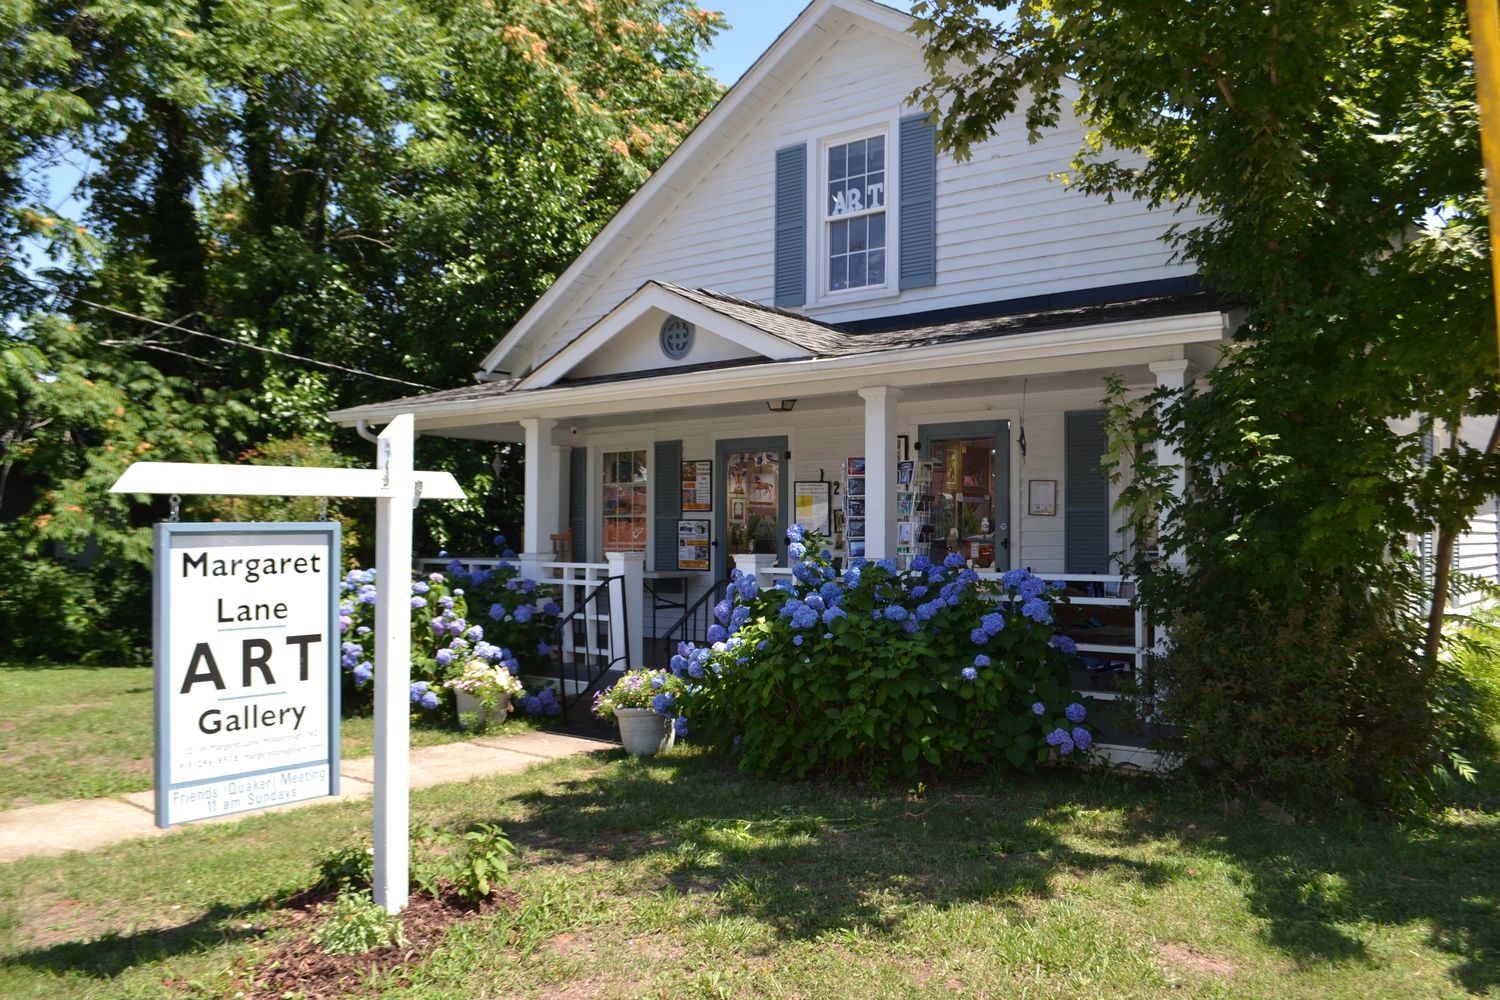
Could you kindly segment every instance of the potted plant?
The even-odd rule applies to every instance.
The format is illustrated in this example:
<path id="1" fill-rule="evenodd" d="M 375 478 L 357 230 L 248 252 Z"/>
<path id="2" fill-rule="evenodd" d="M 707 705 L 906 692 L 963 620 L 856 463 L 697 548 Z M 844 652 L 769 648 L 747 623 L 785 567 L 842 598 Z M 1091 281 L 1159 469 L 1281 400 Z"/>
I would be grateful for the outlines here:
<path id="1" fill-rule="evenodd" d="M 674 744 L 681 720 L 676 718 L 685 689 L 684 681 L 667 670 L 630 670 L 614 686 L 596 695 L 593 710 L 600 719 L 616 719 L 620 729 L 622 743 L 627 752 L 640 756 L 648 756 L 669 748 Z"/>
<path id="2" fill-rule="evenodd" d="M 482 727 L 488 719 L 503 721 L 510 710 L 512 700 L 524 695 L 524 686 L 504 666 L 475 657 L 464 662 L 458 675 L 446 681 L 444 685 L 454 691 L 458 717 L 462 726 L 467 717 L 474 716 L 476 727 Z"/>

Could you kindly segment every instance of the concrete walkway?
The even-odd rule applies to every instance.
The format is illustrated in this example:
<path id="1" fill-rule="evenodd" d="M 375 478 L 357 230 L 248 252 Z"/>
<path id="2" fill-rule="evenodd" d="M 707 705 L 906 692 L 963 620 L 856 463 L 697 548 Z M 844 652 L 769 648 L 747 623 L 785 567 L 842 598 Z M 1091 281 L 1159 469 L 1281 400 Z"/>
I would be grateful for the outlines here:
<path id="1" fill-rule="evenodd" d="M 71 801 L 0 811 L 0 864 L 31 856 L 57 856 L 73 850 L 88 850 L 123 841 L 160 836 L 184 827 L 162 830 L 155 826 L 153 791 L 145 791 L 113 797 Z M 519 772 L 538 762 L 618 747 L 618 743 L 564 733 L 539 731 L 414 749 L 410 755 L 411 788 L 415 789 L 487 776 Z M 337 801 L 359 801 L 373 796 L 374 757 L 365 757 L 341 761 L 341 793 L 336 799 L 327 797 L 201 821 L 193 824 L 234 822 L 260 813 L 282 811 Z"/>

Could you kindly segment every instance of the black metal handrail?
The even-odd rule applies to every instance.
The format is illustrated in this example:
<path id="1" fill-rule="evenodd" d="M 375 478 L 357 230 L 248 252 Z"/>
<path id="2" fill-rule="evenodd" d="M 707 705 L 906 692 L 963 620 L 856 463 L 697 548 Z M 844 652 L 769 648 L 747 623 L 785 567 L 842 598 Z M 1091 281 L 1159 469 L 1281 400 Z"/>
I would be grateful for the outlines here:
<path id="1" fill-rule="evenodd" d="M 676 651 L 678 644 L 685 641 L 700 645 L 706 644 L 709 626 L 714 623 L 713 607 L 726 596 L 731 580 L 721 579 L 707 589 L 701 597 L 685 610 L 678 620 L 656 639 L 656 653 L 663 665 Z"/>
<path id="2" fill-rule="evenodd" d="M 624 595 L 624 577 L 614 576 L 603 580 L 585 595 L 575 608 L 557 622 L 554 628 L 552 650 L 558 682 L 558 696 L 565 716 L 581 703 L 586 703 L 614 673 L 617 663 L 628 667 L 630 622 Z M 612 640 L 617 633 L 621 641 L 617 650 Z M 618 618 L 619 632 L 615 633 L 615 623 Z M 600 636 L 601 625 L 606 634 Z"/>

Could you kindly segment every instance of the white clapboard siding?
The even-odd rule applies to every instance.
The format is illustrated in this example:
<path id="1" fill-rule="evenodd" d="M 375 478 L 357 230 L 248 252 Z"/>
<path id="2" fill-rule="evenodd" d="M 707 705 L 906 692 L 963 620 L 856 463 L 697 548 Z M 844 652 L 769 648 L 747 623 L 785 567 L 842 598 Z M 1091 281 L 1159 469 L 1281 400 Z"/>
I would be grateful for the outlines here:
<path id="1" fill-rule="evenodd" d="M 1459 574 L 1483 579 L 1491 583 L 1500 583 L 1500 512 L 1497 508 L 1500 498 L 1494 498 L 1486 502 L 1471 520 L 1467 529 L 1455 542 L 1454 568 Z M 1461 606 L 1472 604 L 1483 598 L 1482 592 L 1474 588 L 1464 592 L 1455 602 Z"/>
<path id="2" fill-rule="evenodd" d="M 918 41 L 855 24 L 842 28 L 814 55 L 791 60 L 757 91 L 753 113 L 740 115 L 736 133 L 724 135 L 681 180 L 669 210 L 643 219 L 586 273 L 569 279 L 567 306 L 531 334 L 535 342 L 520 355 L 531 367 L 551 356 L 650 278 L 708 288 L 764 303 L 772 302 L 773 158 L 776 150 L 794 143 L 808 143 L 811 186 L 820 181 L 817 140 L 909 112 L 904 100 L 925 77 Z M 805 314 L 835 322 L 1189 275 L 1192 268 L 1172 261 L 1172 250 L 1161 239 L 1172 224 L 1196 219 L 1128 200 L 1111 203 L 1067 189 L 1049 174 L 1066 170 L 1083 137 L 1082 127 L 1071 121 L 1030 145 L 1019 120 L 1011 120 L 997 137 L 976 147 L 967 163 L 939 156 L 936 223 L 937 283 L 868 300 L 818 301 L 815 279 Z M 889 135 L 887 160 L 894 161 L 896 136 Z M 895 203 L 887 219 L 895 226 Z"/>
<path id="3" fill-rule="evenodd" d="M 897 431 L 917 444 L 920 426 L 1011 418 L 1011 474 L 1007 487 L 1011 510 L 1012 566 L 1027 566 L 1052 575 L 1064 569 L 1067 483 L 1063 461 L 1064 413 L 1098 409 L 1104 386 L 1093 388 L 1029 392 L 1024 400 L 1028 454 L 1023 460 L 1016 443 L 1023 400 L 1019 393 L 980 394 L 974 389 L 958 391 L 938 402 L 903 399 L 897 407 Z M 842 485 L 846 458 L 864 453 L 864 413 L 862 401 L 851 394 L 847 406 L 799 407 L 789 414 L 762 414 L 752 418 L 707 416 L 675 417 L 669 413 L 612 419 L 607 428 L 581 428 L 576 440 L 596 454 L 601 450 L 645 449 L 650 456 L 654 440 L 681 440 L 683 460 L 715 459 L 717 442 L 724 439 L 786 436 L 792 456 L 787 469 L 794 480 L 817 480 L 821 475 Z M 1032 516 L 1025 513 L 1027 480 L 1052 479 L 1058 483 L 1057 516 Z M 588 476 L 590 559 L 600 559 L 598 522 L 600 516 L 599 479 L 595 465 Z M 698 574 L 690 581 L 690 601 L 708 587 L 710 574 Z M 724 503 L 724 485 L 717 467 L 714 474 L 714 503 Z M 1111 514 L 1112 548 L 1121 548 L 1119 515 Z M 671 612 L 663 612 L 658 620 L 663 627 L 670 625 Z M 648 510 L 648 526 L 655 531 L 655 512 Z M 663 471 L 651 468 L 648 475 L 655 477 Z M 834 503 L 842 507 L 842 490 Z M 715 519 L 715 514 L 688 515 Z"/>

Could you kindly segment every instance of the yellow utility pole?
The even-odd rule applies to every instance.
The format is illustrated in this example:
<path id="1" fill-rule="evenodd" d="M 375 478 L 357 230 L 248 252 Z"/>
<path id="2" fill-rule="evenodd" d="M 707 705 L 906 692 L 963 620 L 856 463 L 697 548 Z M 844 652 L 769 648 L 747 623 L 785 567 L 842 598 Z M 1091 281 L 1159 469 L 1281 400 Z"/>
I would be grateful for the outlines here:
<path id="1" fill-rule="evenodd" d="M 1497 348 L 1500 348 L 1500 18 L 1497 14 L 1497 0 L 1467 0 L 1467 10 L 1474 55 L 1475 74 L 1479 105 L 1482 158 L 1485 171 L 1492 259 L 1492 279 L 1496 294 L 1497 328 Z"/>

